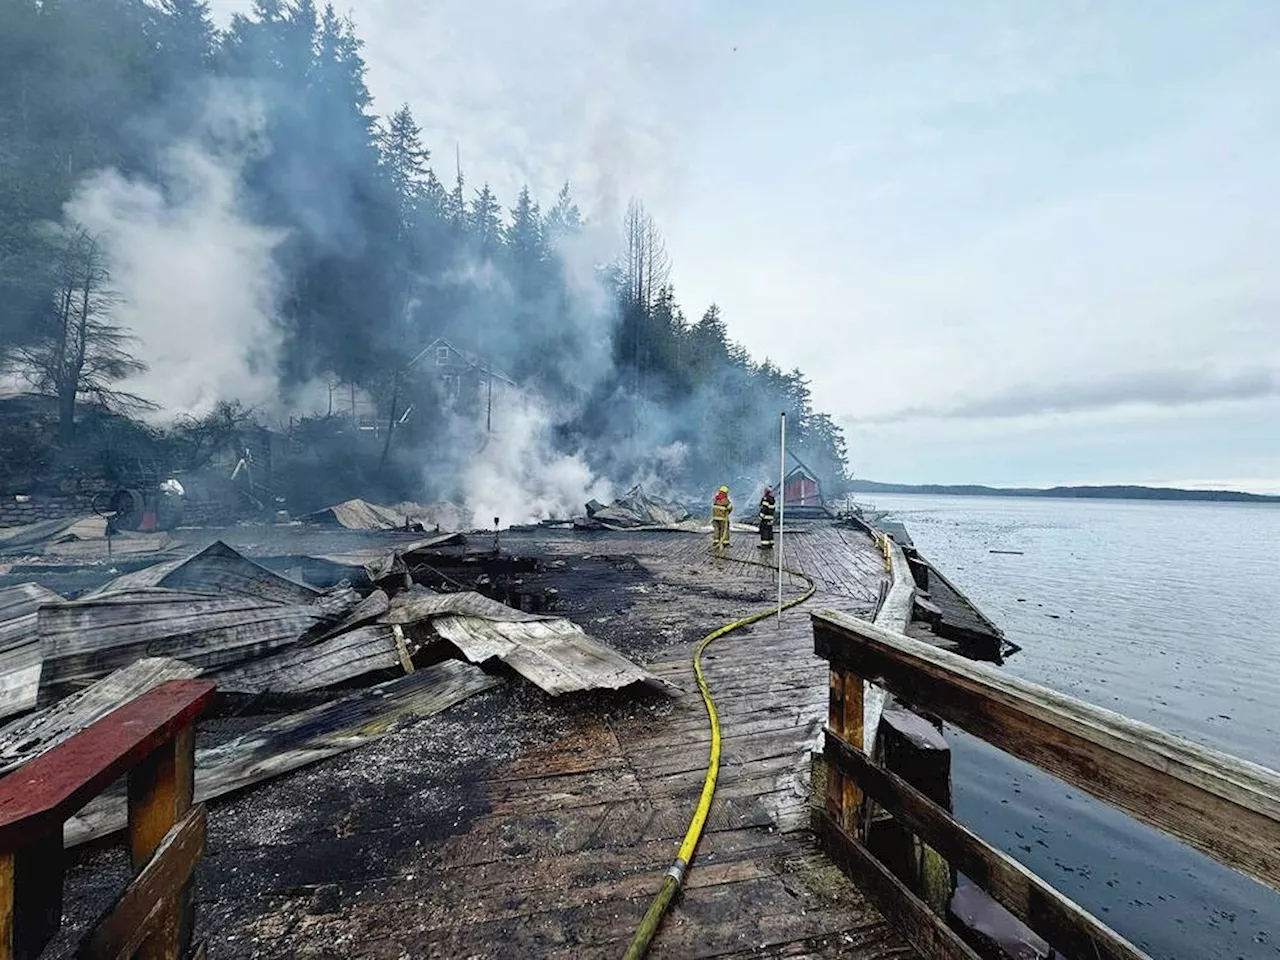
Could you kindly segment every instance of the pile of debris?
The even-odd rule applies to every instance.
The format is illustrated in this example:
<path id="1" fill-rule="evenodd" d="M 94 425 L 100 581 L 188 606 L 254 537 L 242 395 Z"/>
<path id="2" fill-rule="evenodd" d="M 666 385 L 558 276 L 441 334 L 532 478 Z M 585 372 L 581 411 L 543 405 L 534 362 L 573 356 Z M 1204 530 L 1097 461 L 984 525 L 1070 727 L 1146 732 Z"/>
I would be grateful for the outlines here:
<path id="1" fill-rule="evenodd" d="M 593 500 L 586 504 L 586 516 L 575 518 L 572 523 L 577 529 L 596 530 L 665 531 L 671 532 L 711 533 L 710 510 L 701 518 L 693 516 L 687 508 L 675 502 L 651 496 L 638 484 L 626 494 L 607 506 Z M 756 527 L 741 523 L 732 523 L 734 532 L 752 532 Z"/>
<path id="2" fill-rule="evenodd" d="M 606 507 L 593 499 L 586 506 L 587 516 L 582 526 L 609 529 L 668 529 L 691 519 L 690 513 L 678 504 L 649 496 L 638 484 L 625 495 Z"/>
<path id="3" fill-rule="evenodd" d="M 445 501 L 431 506 L 409 502 L 385 506 L 357 498 L 333 505 L 299 518 L 303 523 L 354 530 L 376 531 L 403 530 L 419 532 L 432 528 L 438 531 L 442 528 L 454 530 L 467 529 L 471 524 L 471 513 Z"/>
<path id="4" fill-rule="evenodd" d="M 0 529 L 0 567 L 7 571 L 18 561 L 38 567 L 74 562 L 93 557 L 136 555 L 161 552 L 171 546 L 172 541 L 166 533 L 142 533 L 108 531 L 108 518 L 90 515 L 79 517 L 40 521 L 19 526 Z"/>
<path id="5" fill-rule="evenodd" d="M 219 541 L 194 554 L 126 573 L 72 601 L 32 582 L 0 589 L 0 718 L 11 718 L 0 730 L 0 775 L 10 772 L 127 701 L 167 680 L 200 676 L 217 682 L 219 696 L 310 695 L 319 705 L 197 754 L 197 796 L 216 796 L 383 736 L 400 724 L 438 712 L 515 674 L 551 695 L 659 682 L 652 675 L 564 618 L 518 609 L 455 582 L 439 584 L 432 554 L 463 543 L 457 534 L 428 538 L 367 554 L 308 559 L 362 575 L 321 588 L 283 576 Z M 103 798 L 68 825 L 67 841 L 91 839 L 124 825 L 123 800 Z"/>

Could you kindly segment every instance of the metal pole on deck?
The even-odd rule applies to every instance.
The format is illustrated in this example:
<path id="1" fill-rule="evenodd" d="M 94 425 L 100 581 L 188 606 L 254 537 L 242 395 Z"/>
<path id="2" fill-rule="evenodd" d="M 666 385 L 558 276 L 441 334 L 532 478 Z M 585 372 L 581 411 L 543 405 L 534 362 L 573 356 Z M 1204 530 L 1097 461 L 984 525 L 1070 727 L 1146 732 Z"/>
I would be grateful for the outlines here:
<path id="1" fill-rule="evenodd" d="M 781 427 L 779 488 L 777 501 L 778 505 L 777 553 L 778 559 L 778 619 L 780 624 L 783 602 L 783 538 L 785 505 L 786 439 L 786 426 L 785 411 L 781 415 Z"/>

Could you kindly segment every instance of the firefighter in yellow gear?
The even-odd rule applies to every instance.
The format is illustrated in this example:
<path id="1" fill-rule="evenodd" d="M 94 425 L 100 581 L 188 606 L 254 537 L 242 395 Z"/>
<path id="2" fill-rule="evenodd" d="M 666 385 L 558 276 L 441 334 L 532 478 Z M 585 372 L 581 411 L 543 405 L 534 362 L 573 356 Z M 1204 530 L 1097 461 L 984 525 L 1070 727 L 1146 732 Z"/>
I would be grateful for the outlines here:
<path id="1" fill-rule="evenodd" d="M 730 542 L 730 517 L 733 507 L 727 486 L 721 486 L 713 499 L 712 510 L 713 532 L 713 545 L 718 546 L 728 546 Z"/>
<path id="2" fill-rule="evenodd" d="M 775 498 L 771 488 L 766 487 L 759 508 L 758 516 L 760 537 L 760 549 L 767 549 L 772 548 L 774 544 L 773 535 L 776 512 Z"/>

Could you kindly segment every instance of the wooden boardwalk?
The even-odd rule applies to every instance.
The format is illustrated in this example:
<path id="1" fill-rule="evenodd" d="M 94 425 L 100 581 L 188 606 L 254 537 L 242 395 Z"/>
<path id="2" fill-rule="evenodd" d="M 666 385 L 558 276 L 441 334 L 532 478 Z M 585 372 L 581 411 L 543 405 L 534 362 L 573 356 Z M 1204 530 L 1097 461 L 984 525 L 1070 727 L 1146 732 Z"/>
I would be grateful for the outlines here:
<path id="1" fill-rule="evenodd" d="M 461 834 L 422 846 L 415 867 L 332 916 L 291 916 L 287 935 L 295 955 L 329 956 L 340 942 L 343 955 L 471 957 L 619 957 L 672 862 L 701 790 L 710 740 L 704 709 L 693 680 L 689 643 L 682 643 L 649 666 L 675 688 L 675 697 L 652 710 L 584 711 L 572 718 L 562 736 L 487 771 L 479 785 L 488 809 Z M 854 886 L 817 851 L 808 828 L 809 748 L 817 745 L 826 712 L 827 665 L 815 657 L 808 611 L 823 606 L 867 616 L 876 599 L 883 563 L 873 543 L 825 524 L 788 541 L 787 560 L 812 572 L 821 589 L 809 605 L 721 639 L 704 658 L 706 671 L 722 718 L 723 761 L 716 800 L 684 892 L 662 927 L 650 956 L 661 958 L 755 956 L 888 958 L 914 955 Z M 693 577 L 742 600 L 738 615 L 769 605 L 776 574 L 731 560 L 760 558 L 753 536 L 741 535 L 724 560 L 710 557 L 708 537 L 674 534 L 607 538 L 608 550 L 634 554 L 662 583 L 687 584 Z M 268 943 L 272 925 L 259 925 L 255 931 Z M 786 586 L 788 597 L 805 587 L 800 581 Z M 570 541 L 567 550 L 583 551 L 582 541 Z"/>

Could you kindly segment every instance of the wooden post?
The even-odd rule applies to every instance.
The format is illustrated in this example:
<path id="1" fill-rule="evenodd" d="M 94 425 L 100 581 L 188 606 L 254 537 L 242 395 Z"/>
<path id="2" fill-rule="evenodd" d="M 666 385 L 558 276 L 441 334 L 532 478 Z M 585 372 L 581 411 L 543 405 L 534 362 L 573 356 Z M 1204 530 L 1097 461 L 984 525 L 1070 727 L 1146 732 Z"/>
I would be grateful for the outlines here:
<path id="1" fill-rule="evenodd" d="M 946 811 L 951 811 L 950 749 L 940 731 L 925 719 L 895 703 L 884 710 L 877 738 L 877 753 L 880 766 L 900 777 Z M 894 820 L 878 820 L 869 841 L 871 851 L 891 867 L 903 881 L 941 916 L 946 916 L 955 886 L 955 872 L 944 858 L 904 826 Z"/>
<path id="2" fill-rule="evenodd" d="M 130 854 L 135 874 L 143 869 L 168 832 L 190 809 L 194 791 L 194 727 L 188 724 L 135 767 L 128 777 L 128 813 Z M 194 905 L 189 881 L 180 891 L 175 892 L 165 910 L 166 916 L 156 932 L 144 942 L 138 956 L 144 960 L 174 960 L 186 953 L 193 931 Z"/>
<path id="3" fill-rule="evenodd" d="M 829 706 L 828 725 L 832 732 L 860 751 L 864 747 L 863 682 L 861 677 L 832 667 L 829 676 Z M 834 764 L 827 764 L 827 810 L 834 820 L 850 833 L 858 834 L 861 822 L 860 811 L 862 803 L 862 794 L 856 783 L 842 774 Z"/>
<path id="4" fill-rule="evenodd" d="M 0 960 L 12 960 L 16 955 L 14 939 L 15 927 L 15 911 L 14 907 L 16 882 L 15 854 L 7 851 L 0 853 Z"/>
<path id="5" fill-rule="evenodd" d="M 14 850 L 0 854 L 0 956 L 1 960 L 35 958 L 58 929 L 61 921 L 64 865 L 61 832 L 36 839 Z"/>

